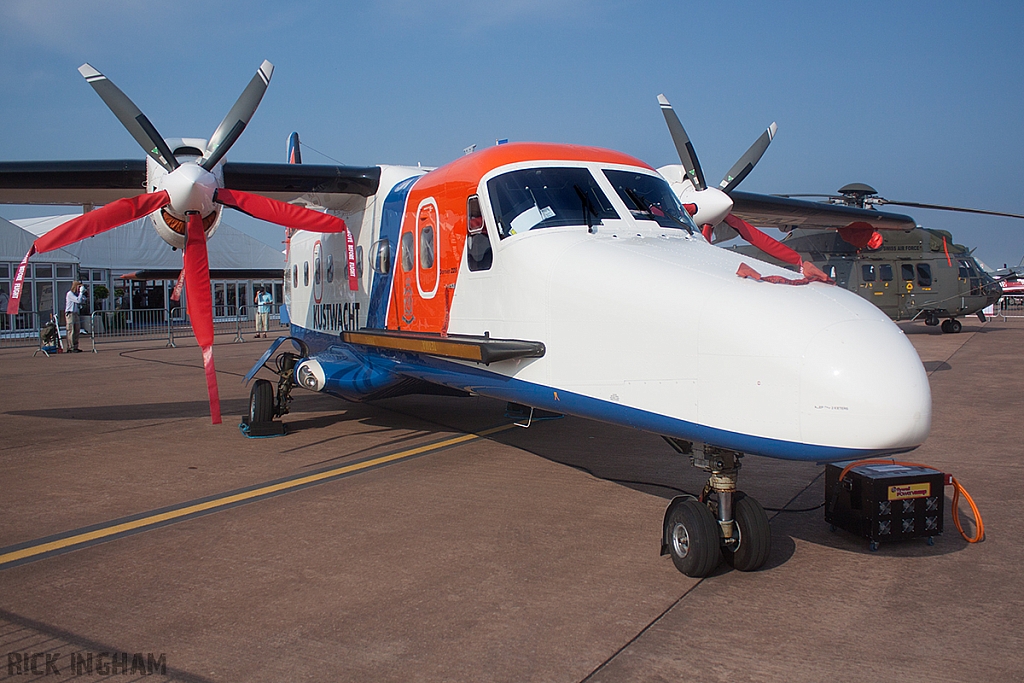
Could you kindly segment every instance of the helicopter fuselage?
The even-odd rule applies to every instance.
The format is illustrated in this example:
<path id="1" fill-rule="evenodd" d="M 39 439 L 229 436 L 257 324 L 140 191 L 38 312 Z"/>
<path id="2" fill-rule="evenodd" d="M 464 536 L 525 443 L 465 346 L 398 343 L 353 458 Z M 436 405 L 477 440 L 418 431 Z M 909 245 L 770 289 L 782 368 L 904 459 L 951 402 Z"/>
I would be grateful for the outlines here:
<path id="1" fill-rule="evenodd" d="M 954 243 L 949 232 L 922 228 L 906 231 L 882 231 L 883 242 L 879 249 L 857 248 L 847 243 L 836 232 L 805 229 L 793 230 L 782 242 L 822 270 L 840 286 L 871 302 L 894 320 L 922 320 L 931 325 L 978 313 L 998 300 L 1002 293 L 998 283 L 982 269 L 966 247 Z M 765 258 L 763 252 L 744 244 L 733 250 Z M 954 331 L 952 323 L 944 322 L 944 331 Z"/>

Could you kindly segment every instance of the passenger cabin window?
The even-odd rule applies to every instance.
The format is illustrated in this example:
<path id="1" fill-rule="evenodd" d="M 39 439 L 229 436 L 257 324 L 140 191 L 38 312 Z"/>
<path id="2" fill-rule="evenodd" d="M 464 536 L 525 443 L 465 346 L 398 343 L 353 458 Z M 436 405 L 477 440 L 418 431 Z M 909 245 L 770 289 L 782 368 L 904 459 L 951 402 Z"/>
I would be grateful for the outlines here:
<path id="1" fill-rule="evenodd" d="M 875 266 L 871 264 L 863 264 L 862 267 L 862 278 L 864 282 L 872 282 L 876 280 L 875 271 Z"/>
<path id="2" fill-rule="evenodd" d="M 893 269 L 891 264 L 881 264 L 879 267 L 879 272 L 880 280 L 884 282 L 891 282 L 893 279 Z"/>
<path id="3" fill-rule="evenodd" d="M 412 232 L 406 232 L 402 234 L 400 244 L 400 250 L 402 270 L 405 272 L 411 272 L 414 266 L 415 261 L 414 254 L 414 240 Z"/>
<path id="4" fill-rule="evenodd" d="M 309 286 L 309 262 L 305 260 L 303 267 L 303 286 Z"/>
<path id="5" fill-rule="evenodd" d="M 688 212 L 684 210 L 675 194 L 665 180 L 660 177 L 632 171 L 604 170 L 604 174 L 612 184 L 620 198 L 636 219 L 654 221 L 661 227 L 687 230 L 692 233 L 700 232 Z"/>
<path id="6" fill-rule="evenodd" d="M 293 287 L 298 288 L 298 268 L 296 263 L 293 267 Z"/>
<path id="7" fill-rule="evenodd" d="M 915 277 L 915 272 L 913 264 L 908 264 L 904 263 L 906 264 L 901 264 L 901 276 L 904 281 L 913 281 Z"/>
<path id="8" fill-rule="evenodd" d="M 923 287 L 927 287 L 932 285 L 932 276 L 929 263 L 920 263 L 916 265 L 917 272 L 918 284 Z"/>
<path id="9" fill-rule="evenodd" d="M 392 265 L 392 254 L 389 240 L 385 238 L 377 241 L 371 246 L 372 266 L 374 272 L 382 275 L 386 275 L 390 273 Z"/>
<path id="10" fill-rule="evenodd" d="M 333 254 L 328 253 L 326 257 L 327 266 L 326 269 L 326 279 L 328 283 L 332 283 L 334 278 L 334 265 Z"/>
<path id="11" fill-rule="evenodd" d="M 604 219 L 614 219 L 619 217 L 588 169 L 554 167 L 514 171 L 489 179 L 487 186 L 500 239 L 536 229 L 560 226 L 592 226 L 601 224 Z"/>
<path id="12" fill-rule="evenodd" d="M 321 268 L 322 264 L 320 256 L 317 256 L 314 260 L 314 273 L 313 271 L 314 283 L 316 285 L 320 285 L 322 281 Z"/>
<path id="13" fill-rule="evenodd" d="M 481 209 L 478 195 L 468 197 L 467 204 L 467 264 L 470 271 L 481 271 L 490 269 L 492 262 L 492 251 Z"/>

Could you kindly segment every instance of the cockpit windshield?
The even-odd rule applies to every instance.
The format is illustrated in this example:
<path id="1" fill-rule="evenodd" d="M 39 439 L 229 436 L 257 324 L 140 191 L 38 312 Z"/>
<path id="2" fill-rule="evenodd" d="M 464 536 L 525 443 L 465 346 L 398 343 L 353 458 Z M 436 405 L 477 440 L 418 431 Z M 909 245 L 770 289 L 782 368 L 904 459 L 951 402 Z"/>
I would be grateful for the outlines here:
<path id="1" fill-rule="evenodd" d="M 652 220 L 662 227 L 688 230 L 692 233 L 699 230 L 690 216 L 682 207 L 678 199 L 666 181 L 660 177 L 637 172 L 605 169 L 604 173 L 615 189 L 621 199 L 634 217 L 641 220 Z"/>
<path id="2" fill-rule="evenodd" d="M 603 219 L 618 219 L 618 214 L 587 168 L 546 167 L 513 171 L 494 177 L 487 182 L 488 192 L 501 239 L 533 229 L 572 225 L 592 227 L 601 224 Z"/>

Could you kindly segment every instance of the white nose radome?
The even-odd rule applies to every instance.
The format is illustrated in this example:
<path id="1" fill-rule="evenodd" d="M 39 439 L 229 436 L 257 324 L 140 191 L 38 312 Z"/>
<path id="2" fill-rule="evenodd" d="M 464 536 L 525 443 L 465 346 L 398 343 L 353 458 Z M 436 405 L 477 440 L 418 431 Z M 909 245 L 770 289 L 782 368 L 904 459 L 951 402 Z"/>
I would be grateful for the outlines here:
<path id="1" fill-rule="evenodd" d="M 928 435 L 931 419 L 931 399 L 928 378 L 916 351 L 900 329 L 887 320 L 860 319 L 837 322 L 818 332 L 807 345 L 802 355 L 800 393 L 800 434 L 805 442 L 868 449 L 908 449 L 921 444 Z"/>

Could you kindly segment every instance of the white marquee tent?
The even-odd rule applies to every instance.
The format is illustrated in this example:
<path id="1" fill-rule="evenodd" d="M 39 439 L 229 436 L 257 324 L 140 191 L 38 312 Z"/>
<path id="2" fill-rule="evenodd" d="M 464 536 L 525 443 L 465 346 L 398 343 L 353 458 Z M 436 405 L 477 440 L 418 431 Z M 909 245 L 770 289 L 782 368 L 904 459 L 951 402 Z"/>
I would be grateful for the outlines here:
<path id="1" fill-rule="evenodd" d="M 142 270 L 174 270 L 182 268 L 182 252 L 173 249 L 157 235 L 149 219 L 143 218 L 68 246 L 64 249 L 77 257 L 83 268 L 103 268 L 119 274 Z M 208 243 L 210 270 L 257 270 L 280 269 L 284 268 L 284 259 L 281 252 L 222 222 Z M 73 214 L 39 218 L 19 219 L 12 222 L 36 236 L 40 236 L 57 226 L 79 215 Z M 0 259 L 7 258 L 7 249 L 2 249 Z M 27 244 L 18 259 L 27 251 Z"/>

